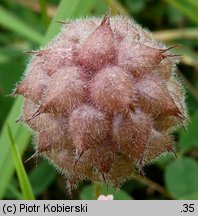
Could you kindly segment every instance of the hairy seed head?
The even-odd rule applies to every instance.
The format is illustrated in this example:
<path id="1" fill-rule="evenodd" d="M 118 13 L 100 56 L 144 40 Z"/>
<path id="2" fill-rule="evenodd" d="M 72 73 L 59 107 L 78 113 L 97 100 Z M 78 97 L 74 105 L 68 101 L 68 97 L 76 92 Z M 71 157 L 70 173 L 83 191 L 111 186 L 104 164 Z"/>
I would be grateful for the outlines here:
<path id="1" fill-rule="evenodd" d="M 184 104 L 184 92 L 180 82 L 176 75 L 176 69 L 177 57 L 169 51 L 174 47 L 167 47 L 155 41 L 149 33 L 130 19 L 120 16 L 111 17 L 107 15 L 103 19 L 95 18 L 80 19 L 65 24 L 60 34 L 41 50 L 31 52 L 33 55 L 27 67 L 24 79 L 16 86 L 15 94 L 23 95 L 25 99 L 22 119 L 36 134 L 36 151 L 51 160 L 54 164 L 67 178 L 69 186 L 73 187 L 79 182 L 86 179 L 108 183 L 119 186 L 137 170 L 142 171 L 143 166 L 151 162 L 166 151 L 174 153 L 173 140 L 170 133 L 174 128 L 184 125 L 187 119 L 186 110 Z"/>

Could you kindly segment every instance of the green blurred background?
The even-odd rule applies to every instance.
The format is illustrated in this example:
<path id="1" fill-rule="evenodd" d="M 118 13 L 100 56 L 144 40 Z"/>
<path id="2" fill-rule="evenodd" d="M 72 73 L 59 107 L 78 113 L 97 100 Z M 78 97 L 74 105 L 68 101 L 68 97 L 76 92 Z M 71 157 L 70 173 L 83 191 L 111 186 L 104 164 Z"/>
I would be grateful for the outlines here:
<path id="1" fill-rule="evenodd" d="M 0 128 L 1 132 L 0 137 L 0 199 L 97 199 L 99 194 L 114 194 L 115 199 L 198 199 L 198 82 L 198 0 L 61 0 L 0 0 Z M 146 177 L 138 176 L 134 177 L 129 181 L 119 190 L 109 187 L 94 183 L 84 182 L 77 189 L 72 192 L 72 197 L 69 193 L 64 178 L 58 174 L 54 168 L 42 159 L 37 162 L 33 159 L 24 164 L 20 160 L 20 154 L 23 162 L 27 159 L 34 153 L 30 131 L 22 125 L 14 122 L 19 116 L 22 103 L 22 98 L 13 98 L 8 96 L 12 91 L 18 81 L 20 80 L 29 57 L 24 53 L 29 50 L 36 49 L 48 42 L 58 31 L 61 25 L 54 21 L 85 16 L 103 16 L 107 11 L 110 6 L 113 15 L 120 13 L 133 18 L 140 24 L 153 32 L 155 38 L 162 41 L 167 44 L 181 44 L 181 46 L 175 50 L 175 54 L 181 54 L 182 58 L 181 62 L 178 66 L 178 74 L 183 80 L 184 85 L 186 89 L 186 102 L 190 118 L 190 122 L 187 127 L 187 132 L 182 128 L 174 133 L 175 139 L 175 145 L 177 152 L 177 160 L 171 155 L 165 155 L 161 157 L 154 163 L 145 168 Z"/>

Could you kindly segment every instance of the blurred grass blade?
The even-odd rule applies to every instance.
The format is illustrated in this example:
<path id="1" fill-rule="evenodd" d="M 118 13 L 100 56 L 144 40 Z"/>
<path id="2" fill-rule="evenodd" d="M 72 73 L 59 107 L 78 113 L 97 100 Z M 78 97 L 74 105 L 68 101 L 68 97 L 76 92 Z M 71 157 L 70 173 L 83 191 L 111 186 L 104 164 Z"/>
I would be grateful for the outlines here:
<path id="1" fill-rule="evenodd" d="M 197 10 L 198 12 L 198 1 L 196 0 L 186 0 L 189 4 L 192 4 L 190 5 L 196 9 L 194 10 Z"/>
<path id="2" fill-rule="evenodd" d="M 20 153 L 15 142 L 12 134 L 11 129 L 9 125 L 7 125 L 8 135 L 10 139 L 11 146 L 11 150 L 13 159 L 15 166 L 18 178 L 22 193 L 23 193 L 23 199 L 29 200 L 33 200 L 35 199 L 33 194 L 31 186 L 26 173 L 25 169 L 21 160 Z"/>
<path id="3" fill-rule="evenodd" d="M 111 13 L 114 15 L 122 14 L 123 15 L 130 16 L 129 12 L 127 10 L 119 1 L 115 0 L 104 0 L 108 8 L 109 7 L 110 7 Z"/>
<path id="4" fill-rule="evenodd" d="M 13 195 L 15 199 L 22 200 L 23 199 L 23 195 L 18 191 L 16 187 L 10 184 L 8 187 L 8 191 Z M 8 199 L 10 198 L 5 198 Z"/>
<path id="5" fill-rule="evenodd" d="M 15 142 L 21 144 L 17 146 L 21 155 L 27 146 L 29 142 L 30 136 L 30 131 L 25 127 L 19 124 L 16 124 L 15 121 L 19 116 L 23 102 L 23 100 L 21 97 L 17 97 L 13 106 L 6 120 L 1 133 L 0 138 L 0 150 L 1 154 L 0 159 L 0 199 L 2 199 L 11 179 L 14 172 L 14 164 L 10 152 L 10 140 L 8 135 L 7 130 L 6 124 L 8 123 L 11 129 Z M 95 4 L 98 0 L 72 0 L 74 1 L 66 0 L 62 0 L 59 5 L 57 12 L 47 32 L 46 36 L 43 41 L 43 45 L 47 43 L 52 37 L 56 35 L 60 27 L 61 26 L 54 21 L 58 20 L 67 19 L 73 17 L 87 15 L 91 10 Z M 1 13 L 0 20 L 2 15 Z"/>
<path id="6" fill-rule="evenodd" d="M 18 18 L 16 17 L 8 11 L 1 6 L 0 7 L 0 25 L 1 25 L 10 30 L 17 33 L 26 38 L 30 40 L 35 43 L 40 44 L 41 44 L 43 38 L 41 34 L 36 31 L 27 24 Z"/>
<path id="7" fill-rule="evenodd" d="M 155 39 L 163 41 L 168 41 L 182 39 L 198 39 L 198 28 L 184 28 L 180 29 L 176 29 L 156 31 L 152 33 Z"/>
<path id="8" fill-rule="evenodd" d="M 45 44 L 56 35 L 56 34 L 60 28 L 60 24 L 55 23 L 55 21 L 58 21 L 64 19 L 77 18 L 75 17 L 85 16 L 91 11 L 97 2 L 99 0 L 71 0 L 62 0 L 59 5 L 57 12 L 51 24 L 45 37 L 43 42 Z"/>
<path id="9" fill-rule="evenodd" d="M 50 19 L 49 19 L 47 11 L 47 7 L 46 0 L 39 0 L 40 7 L 43 21 L 46 27 L 48 27 L 49 23 L 50 23 Z"/>
<path id="10" fill-rule="evenodd" d="M 14 165 L 11 154 L 10 150 L 11 142 L 10 144 L 10 139 L 7 132 L 7 128 L 6 124 L 9 124 L 10 127 L 15 141 L 16 143 L 20 143 L 20 145 L 18 145 L 18 147 L 20 154 L 24 154 L 23 153 L 26 147 L 29 142 L 30 136 L 30 132 L 27 128 L 20 124 L 15 123 L 15 120 L 19 117 L 21 110 L 23 99 L 19 96 L 15 101 L 15 102 L 11 110 L 9 115 L 6 120 L 6 122 L 3 126 L 3 128 L 0 137 L 0 189 L 0 199 L 2 199 L 5 192 L 8 186 L 14 171 Z"/>
<path id="11" fill-rule="evenodd" d="M 197 9 L 190 4 L 189 5 L 188 1 L 186 1 L 182 3 L 182 1 L 180 0 L 166 0 L 169 4 L 173 6 L 179 10 L 185 15 L 193 22 L 198 25 L 198 22 Z"/>

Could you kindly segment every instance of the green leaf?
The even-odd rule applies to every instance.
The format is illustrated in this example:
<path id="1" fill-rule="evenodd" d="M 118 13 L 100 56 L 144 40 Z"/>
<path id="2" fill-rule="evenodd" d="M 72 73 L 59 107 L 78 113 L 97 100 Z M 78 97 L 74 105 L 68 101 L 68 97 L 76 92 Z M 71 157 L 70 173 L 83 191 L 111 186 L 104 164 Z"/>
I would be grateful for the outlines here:
<path id="1" fill-rule="evenodd" d="M 29 173 L 28 174 L 30 182 L 32 186 L 33 191 L 35 195 L 35 196 L 39 195 L 46 190 L 46 189 L 53 181 L 56 175 L 56 172 L 54 168 L 46 161 L 42 161 L 40 164 Z"/>
<path id="2" fill-rule="evenodd" d="M 33 194 L 31 186 L 26 173 L 25 169 L 21 160 L 20 153 L 15 142 L 10 128 L 9 125 L 7 125 L 8 135 L 10 139 L 11 147 L 12 156 L 15 166 L 18 178 L 22 193 L 23 193 L 23 199 L 29 200 L 33 200 L 35 199 Z"/>
<path id="3" fill-rule="evenodd" d="M 10 30 L 32 41 L 38 44 L 41 44 L 43 38 L 41 34 L 36 31 L 23 21 L 16 17 L 4 8 L 1 5 L 0 8 L 0 24 Z"/>
<path id="4" fill-rule="evenodd" d="M 104 185 L 100 185 L 92 184 L 94 185 L 85 186 L 82 190 L 80 194 L 80 199 L 83 200 L 95 200 L 97 199 L 99 195 L 107 195 L 112 194 L 114 196 L 114 200 L 132 200 L 132 198 L 128 193 L 121 189 L 116 191 L 116 189 L 114 187 L 110 186 L 107 188 L 108 187 Z M 99 186 L 99 190 L 98 188 Z"/>
<path id="5" fill-rule="evenodd" d="M 155 164 L 162 168 L 162 169 L 173 161 L 175 160 L 175 159 L 174 155 L 169 153 L 166 153 L 156 159 Z"/>
<path id="6" fill-rule="evenodd" d="M 182 200 L 198 200 L 198 192 L 193 193 L 192 194 L 179 198 Z"/>
<path id="7" fill-rule="evenodd" d="M 182 130 L 180 134 L 180 139 L 179 143 L 180 147 L 180 151 L 183 153 L 193 148 L 194 148 L 198 149 L 198 134 L 197 136 L 198 128 L 198 112 L 197 112 L 192 116 L 191 121 L 187 126 L 187 131 Z"/>
<path id="8" fill-rule="evenodd" d="M 198 193 L 198 163 L 194 160 L 190 158 L 182 158 L 175 161 L 169 165 L 166 169 L 165 176 L 165 180 L 166 186 L 169 191 L 176 199 L 180 199 L 183 197 L 189 197 L 196 193 Z"/>

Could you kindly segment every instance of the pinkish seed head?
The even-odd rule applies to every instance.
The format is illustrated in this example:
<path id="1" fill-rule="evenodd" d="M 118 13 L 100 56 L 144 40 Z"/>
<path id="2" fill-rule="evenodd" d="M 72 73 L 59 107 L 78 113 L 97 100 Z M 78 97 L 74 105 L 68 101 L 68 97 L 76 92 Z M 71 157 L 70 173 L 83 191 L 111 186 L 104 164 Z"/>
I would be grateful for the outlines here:
<path id="1" fill-rule="evenodd" d="M 84 179 L 109 183 L 119 186 L 137 170 L 142 171 L 142 167 L 165 152 L 174 152 L 170 131 L 174 128 L 184 124 L 187 118 L 184 102 L 184 91 L 175 73 L 177 58 L 169 52 L 173 47 L 168 48 L 153 40 L 151 35 L 132 20 L 121 16 L 110 17 L 106 15 L 103 19 L 97 18 L 78 19 L 67 24 L 56 38 L 41 50 L 33 52 L 33 56 L 27 67 L 25 77 L 17 87 L 15 93 L 26 97 L 23 112 L 23 120 L 36 132 L 37 146 L 37 152 L 43 155 L 53 162 L 68 179 L 68 184 L 72 187 Z"/>

